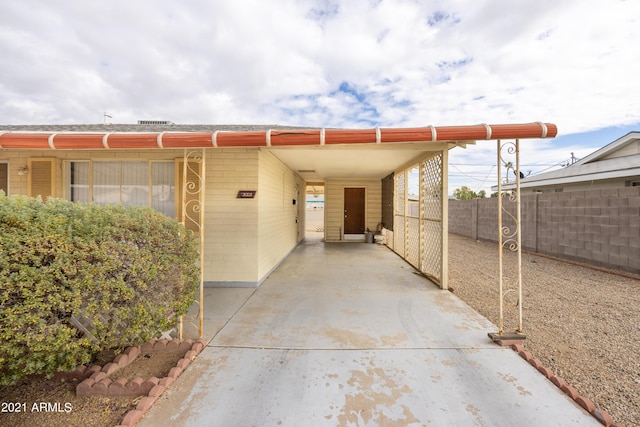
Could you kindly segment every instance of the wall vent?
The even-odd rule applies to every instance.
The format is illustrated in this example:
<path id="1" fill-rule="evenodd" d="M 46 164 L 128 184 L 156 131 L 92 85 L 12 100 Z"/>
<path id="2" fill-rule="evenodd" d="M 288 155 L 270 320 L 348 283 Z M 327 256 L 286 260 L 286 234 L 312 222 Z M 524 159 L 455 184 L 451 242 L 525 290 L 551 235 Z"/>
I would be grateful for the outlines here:
<path id="1" fill-rule="evenodd" d="M 169 121 L 157 120 L 138 120 L 138 125 L 174 125 L 174 122 Z"/>

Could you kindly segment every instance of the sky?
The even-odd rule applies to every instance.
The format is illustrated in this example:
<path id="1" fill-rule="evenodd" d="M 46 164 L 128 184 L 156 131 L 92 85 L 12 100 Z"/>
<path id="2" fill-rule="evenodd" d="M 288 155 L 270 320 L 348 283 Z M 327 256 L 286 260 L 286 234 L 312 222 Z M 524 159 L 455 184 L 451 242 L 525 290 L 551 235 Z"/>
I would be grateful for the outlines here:
<path id="1" fill-rule="evenodd" d="M 574 156 L 579 159 L 633 130 L 640 130 L 640 5 L 637 0 L 239 0 L 94 0 L 4 1 L 0 6 L 0 124 L 53 124 L 102 123 L 105 111 L 113 115 L 113 123 L 135 123 L 139 120 L 168 120 L 182 124 L 273 124 L 297 126 L 359 128 L 437 126 L 494 123 L 552 122 L 558 125 L 559 137 L 553 140 L 524 140 L 521 145 L 523 171 L 533 174 L 556 168 Z M 480 140 L 476 145 L 450 152 L 450 190 L 465 184 L 477 192 L 496 183 L 495 143 Z"/>

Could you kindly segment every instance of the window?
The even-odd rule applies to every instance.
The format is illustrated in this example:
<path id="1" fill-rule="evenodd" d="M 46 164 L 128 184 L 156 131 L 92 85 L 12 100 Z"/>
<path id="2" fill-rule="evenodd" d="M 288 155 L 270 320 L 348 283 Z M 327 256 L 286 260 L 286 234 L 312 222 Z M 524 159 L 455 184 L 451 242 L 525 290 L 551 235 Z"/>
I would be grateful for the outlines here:
<path id="1" fill-rule="evenodd" d="M 93 202 L 99 204 L 121 204 L 125 206 L 149 206 L 149 162 L 93 162 Z"/>
<path id="2" fill-rule="evenodd" d="M 69 200 L 73 201 L 90 202 L 89 191 L 89 162 L 70 162 L 66 165 L 68 169 L 67 174 L 70 184 L 69 193 Z"/>
<path id="3" fill-rule="evenodd" d="M 152 207 L 170 217 L 175 217 L 175 162 L 152 162 L 152 186 L 151 190 L 152 194 Z"/>
<path id="4" fill-rule="evenodd" d="M 175 169 L 174 162 L 150 161 L 71 161 L 66 163 L 67 186 L 67 198 L 72 201 L 91 202 L 98 204 L 121 204 L 125 206 L 150 206 L 170 217 L 175 217 Z"/>

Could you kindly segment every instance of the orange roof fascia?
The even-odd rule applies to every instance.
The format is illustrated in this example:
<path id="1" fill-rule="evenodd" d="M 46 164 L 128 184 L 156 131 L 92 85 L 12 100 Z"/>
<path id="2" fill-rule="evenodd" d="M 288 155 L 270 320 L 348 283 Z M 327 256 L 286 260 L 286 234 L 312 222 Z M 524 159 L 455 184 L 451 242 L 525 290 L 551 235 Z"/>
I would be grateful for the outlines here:
<path id="1" fill-rule="evenodd" d="M 130 133 L 107 132 L 103 133 L 43 132 L 18 132 L 12 131 L 0 134 L 0 148 L 8 149 L 148 149 L 196 148 L 242 147 L 322 146 L 321 145 L 384 144 L 484 140 L 542 138 L 554 138 L 557 134 L 557 125 L 549 123 L 536 122 L 523 124 L 472 125 L 413 128 L 336 129 L 285 129 L 243 132 L 232 131 L 196 132 L 150 132 Z"/>
<path id="2" fill-rule="evenodd" d="M 218 147 L 259 147 L 267 145 L 267 132 L 228 132 L 224 131 L 222 132 L 218 132 L 216 142 Z"/>
<path id="3" fill-rule="evenodd" d="M 272 146 L 288 146 L 321 145 L 323 144 L 324 133 L 323 130 L 302 130 L 304 131 L 296 130 L 291 131 L 285 130 L 271 130 L 269 134 L 268 144 Z"/>
<path id="4" fill-rule="evenodd" d="M 160 139 L 162 148 L 211 148 L 214 144 L 215 133 L 197 133 L 165 133 L 161 134 Z"/>
<path id="5" fill-rule="evenodd" d="M 106 146 L 110 149 L 143 149 L 160 148 L 158 142 L 158 134 L 154 133 L 111 133 L 107 135 L 105 146 Z"/>
<path id="6" fill-rule="evenodd" d="M 50 149 L 49 140 L 50 134 L 44 134 L 36 133 L 38 134 L 24 133 L 5 133 L 0 136 L 0 147 L 6 149 Z"/>
<path id="7" fill-rule="evenodd" d="M 55 149 L 103 149 L 105 148 L 104 144 L 105 134 L 66 134 L 55 134 L 50 138 Z"/>
<path id="8" fill-rule="evenodd" d="M 329 145 L 338 144 L 356 144 L 379 143 L 378 130 L 374 129 L 327 129 L 325 132 L 325 144 Z"/>

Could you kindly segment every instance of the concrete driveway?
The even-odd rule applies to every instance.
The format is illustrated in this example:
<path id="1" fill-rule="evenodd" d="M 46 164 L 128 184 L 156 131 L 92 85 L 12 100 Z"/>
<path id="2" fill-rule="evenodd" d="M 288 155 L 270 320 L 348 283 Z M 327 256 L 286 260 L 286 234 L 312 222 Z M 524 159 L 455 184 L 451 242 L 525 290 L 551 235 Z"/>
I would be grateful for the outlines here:
<path id="1" fill-rule="evenodd" d="M 205 322 L 209 345 L 145 416 L 138 426 L 478 426 L 601 426 L 598 422 L 513 351 L 494 345 L 486 334 L 498 329 L 450 292 L 440 290 L 387 248 L 379 245 L 359 243 L 328 244 L 312 241 L 301 244 L 258 289 L 208 289 Z"/>

